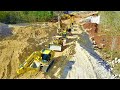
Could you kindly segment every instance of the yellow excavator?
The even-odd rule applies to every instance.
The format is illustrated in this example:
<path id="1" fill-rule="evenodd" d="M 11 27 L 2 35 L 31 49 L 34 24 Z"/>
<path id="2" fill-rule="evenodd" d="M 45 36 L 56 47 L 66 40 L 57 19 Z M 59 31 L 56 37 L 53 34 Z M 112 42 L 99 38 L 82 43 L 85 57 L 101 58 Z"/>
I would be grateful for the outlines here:
<path id="1" fill-rule="evenodd" d="M 58 33 L 60 37 L 59 38 L 55 37 L 53 41 L 49 44 L 49 49 L 57 51 L 62 51 L 64 46 L 66 45 L 67 40 L 67 36 L 68 34 L 71 35 L 71 32 L 74 21 L 74 15 L 72 15 L 66 14 L 66 17 L 70 18 L 70 24 L 68 26 L 64 26 L 64 24 L 62 22 L 60 14 L 58 16 L 58 26 L 57 33 Z"/>
<path id="2" fill-rule="evenodd" d="M 74 15 L 71 14 L 70 17 L 70 23 L 67 28 L 67 31 L 69 35 L 73 35 L 72 34 L 71 32 L 72 32 L 75 21 L 74 19 Z"/>
<path id="3" fill-rule="evenodd" d="M 63 14 L 61 17 L 62 20 L 65 20 L 70 19 L 70 15 L 68 14 Z"/>
<path id="4" fill-rule="evenodd" d="M 71 36 L 71 31 L 73 30 L 73 26 L 75 22 L 74 18 L 75 16 L 71 14 L 63 14 L 63 16 L 58 15 L 58 27 L 57 32 L 60 36 L 62 32 L 63 34 L 65 31 L 65 28 L 67 32 L 66 33 L 70 34 Z M 66 25 L 63 23 L 62 22 L 61 17 L 67 17 L 67 19 L 70 19 L 70 23 L 67 25 Z"/>
<path id="5" fill-rule="evenodd" d="M 43 49 L 40 51 L 36 51 L 31 54 L 24 62 L 24 63 L 20 65 L 19 69 L 17 71 L 18 76 L 19 75 L 24 73 L 30 70 L 34 70 L 39 71 L 41 70 L 43 72 L 48 72 L 49 69 L 54 62 L 53 57 L 54 59 L 55 52 L 53 50 L 47 49 Z"/>
<path id="6" fill-rule="evenodd" d="M 62 51 L 64 46 L 65 46 L 66 42 L 66 38 L 62 37 L 54 37 L 54 38 L 50 44 L 49 42 L 49 49 L 51 50 L 58 51 Z"/>

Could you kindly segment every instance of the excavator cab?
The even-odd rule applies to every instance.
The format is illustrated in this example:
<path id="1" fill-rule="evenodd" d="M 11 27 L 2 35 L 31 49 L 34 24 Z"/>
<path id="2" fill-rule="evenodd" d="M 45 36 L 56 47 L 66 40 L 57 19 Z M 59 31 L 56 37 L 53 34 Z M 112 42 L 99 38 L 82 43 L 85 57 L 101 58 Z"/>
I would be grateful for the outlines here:
<path id="1" fill-rule="evenodd" d="M 50 60 L 51 54 L 47 54 L 49 55 L 45 54 L 40 55 L 42 56 L 42 59 L 44 63 L 48 62 Z"/>
<path id="2" fill-rule="evenodd" d="M 54 62 L 53 58 L 55 54 L 56 53 L 52 50 L 48 49 L 45 49 L 41 50 L 42 65 L 41 63 L 41 65 L 43 73 L 44 72 L 48 72 L 49 69 Z"/>
<path id="3" fill-rule="evenodd" d="M 42 58 L 42 62 L 45 63 L 49 61 L 50 61 L 51 57 L 51 53 L 50 55 L 51 50 L 45 49 L 43 49 L 42 52 L 41 56 Z"/>

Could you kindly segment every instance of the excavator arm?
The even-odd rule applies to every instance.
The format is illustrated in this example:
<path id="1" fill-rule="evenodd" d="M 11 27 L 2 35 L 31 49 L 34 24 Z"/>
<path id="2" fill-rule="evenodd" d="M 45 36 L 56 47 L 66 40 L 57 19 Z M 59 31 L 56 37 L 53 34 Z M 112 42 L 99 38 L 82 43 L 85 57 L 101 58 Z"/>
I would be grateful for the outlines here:
<path id="1" fill-rule="evenodd" d="M 41 52 L 37 51 L 34 52 L 26 59 L 24 63 L 20 65 L 19 69 L 17 71 L 18 74 L 21 74 L 27 71 L 30 66 L 34 61 L 35 60 L 41 59 Z"/>

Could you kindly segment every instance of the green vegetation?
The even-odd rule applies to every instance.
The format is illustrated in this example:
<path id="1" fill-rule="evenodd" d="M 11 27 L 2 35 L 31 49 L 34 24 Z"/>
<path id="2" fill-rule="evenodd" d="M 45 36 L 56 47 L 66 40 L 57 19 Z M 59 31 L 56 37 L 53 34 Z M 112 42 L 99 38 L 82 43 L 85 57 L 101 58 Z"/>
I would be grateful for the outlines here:
<path id="1" fill-rule="evenodd" d="M 118 50 L 116 51 L 115 47 L 116 49 L 116 40 L 118 35 L 120 35 L 120 12 L 118 11 L 102 11 L 98 13 L 101 15 L 101 20 L 100 31 L 103 32 L 104 32 L 108 35 L 112 37 L 112 44 L 109 46 L 111 47 L 109 51 L 107 52 L 110 53 L 111 57 L 112 60 L 114 57 L 120 57 L 119 53 L 118 55 L 119 51 Z M 119 56 L 116 56 L 117 55 Z"/>
<path id="2" fill-rule="evenodd" d="M 120 36 L 120 12 L 118 11 L 101 11 L 99 12 L 101 16 L 101 31 L 107 31 L 105 30 L 110 31 L 107 33 L 113 36 L 115 36 L 119 34 Z"/>
<path id="3" fill-rule="evenodd" d="M 10 24 L 15 23 L 21 23 L 32 22 L 47 21 L 51 19 L 55 14 L 54 15 L 53 11 L 0 11 L 0 22 L 5 23 L 12 23 Z"/>
<path id="4" fill-rule="evenodd" d="M 120 63 L 114 65 L 116 66 L 113 68 L 113 73 L 118 74 L 116 75 L 120 74 Z"/>

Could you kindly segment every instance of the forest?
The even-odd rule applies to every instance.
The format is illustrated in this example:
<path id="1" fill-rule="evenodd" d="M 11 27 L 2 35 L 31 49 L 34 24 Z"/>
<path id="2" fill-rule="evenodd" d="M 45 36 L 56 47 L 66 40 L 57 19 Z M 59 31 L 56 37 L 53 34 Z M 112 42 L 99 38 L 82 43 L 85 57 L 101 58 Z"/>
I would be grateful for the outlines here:
<path id="1" fill-rule="evenodd" d="M 28 23 L 33 22 L 46 21 L 50 20 L 53 16 L 54 18 L 55 13 L 54 15 L 53 11 L 0 11 L 0 22 L 7 24 L 11 24 L 22 23 Z"/>

